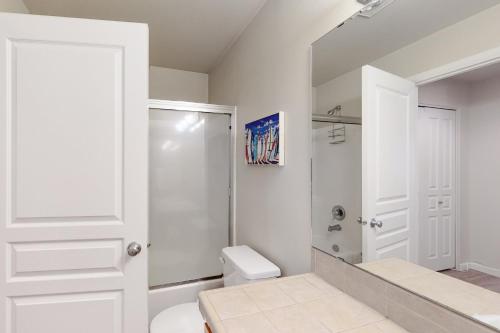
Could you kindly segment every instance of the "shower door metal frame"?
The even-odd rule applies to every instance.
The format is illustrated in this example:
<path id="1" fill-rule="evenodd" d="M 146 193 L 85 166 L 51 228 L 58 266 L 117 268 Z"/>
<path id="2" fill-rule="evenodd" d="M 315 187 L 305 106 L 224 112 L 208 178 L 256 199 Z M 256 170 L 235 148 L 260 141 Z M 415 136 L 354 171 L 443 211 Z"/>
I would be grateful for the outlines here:
<path id="1" fill-rule="evenodd" d="M 236 189 L 236 170 L 235 166 L 236 146 L 236 130 L 237 110 L 237 106 L 231 106 L 177 101 L 149 99 L 147 112 L 152 109 L 156 110 L 173 111 L 196 112 L 230 115 L 230 163 L 229 168 L 230 172 L 229 177 L 229 192 L 228 194 L 229 200 L 228 232 L 229 236 L 228 243 L 231 246 L 236 243 L 235 226 L 235 211 L 236 203 L 235 199 Z"/>

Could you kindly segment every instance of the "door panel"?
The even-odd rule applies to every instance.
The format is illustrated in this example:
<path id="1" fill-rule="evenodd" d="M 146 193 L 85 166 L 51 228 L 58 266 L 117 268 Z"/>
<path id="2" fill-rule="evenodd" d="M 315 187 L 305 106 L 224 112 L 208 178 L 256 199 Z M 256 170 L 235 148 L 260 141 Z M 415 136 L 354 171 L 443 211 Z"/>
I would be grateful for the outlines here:
<path id="1" fill-rule="evenodd" d="M 11 326 L 8 332 L 17 333 L 36 333 L 41 332 L 64 333 L 72 332 L 79 333 L 97 332 L 102 333 L 118 333 L 123 332 L 122 327 L 122 307 L 123 297 L 122 292 L 106 292 L 102 293 L 88 293 L 65 295 L 58 295 L 12 298 L 9 305 L 11 314 L 10 323 Z M 53 317 L 57 312 L 62 320 L 46 320 Z"/>
<path id="2" fill-rule="evenodd" d="M 53 222 L 63 219 L 71 221 L 82 216 L 102 220 L 121 220 L 123 157 L 122 136 L 123 130 L 122 107 L 123 92 L 120 86 L 122 82 L 124 50 L 117 46 L 79 45 L 69 45 L 65 42 L 27 41 L 10 41 L 11 63 L 10 82 L 14 82 L 11 97 L 14 104 L 10 116 L 12 120 L 12 154 L 14 167 L 12 171 L 14 208 L 12 222 L 35 221 L 46 218 Z"/>
<path id="3" fill-rule="evenodd" d="M 32 243 L 28 242 L 18 243 L 10 243 L 7 252 L 7 256 L 11 261 L 11 268 L 8 272 L 8 278 L 13 279 L 22 278 L 26 280 L 31 279 L 35 279 L 39 276 L 47 276 L 60 274 L 73 275 L 87 274 L 89 269 L 96 273 L 101 273 L 112 272 L 123 273 L 123 266 L 120 259 L 122 254 L 123 245 L 121 240 L 102 240 L 98 241 L 79 241 Z"/>
<path id="4" fill-rule="evenodd" d="M 433 216 L 426 218 L 427 226 L 424 226 L 420 231 L 428 240 L 427 246 L 423 247 L 424 250 L 426 250 L 426 254 L 428 258 L 436 258 L 438 251 L 438 227 L 437 218 Z"/>
<path id="5" fill-rule="evenodd" d="M 422 205 L 420 209 L 420 220 L 425 222 L 420 224 L 420 255 L 419 264 L 434 270 L 442 270 L 455 267 L 455 199 L 456 195 L 455 182 L 455 111 L 431 108 L 420 108 L 418 120 L 418 139 L 420 192 L 421 203 L 429 202 L 429 205 Z"/>
<path id="6" fill-rule="evenodd" d="M 414 83 L 370 66 L 364 66 L 362 72 L 363 90 L 362 94 L 363 134 L 363 216 L 367 223 L 363 229 L 363 262 L 385 258 L 396 257 L 416 262 L 416 232 L 415 227 L 417 198 L 416 194 L 414 158 L 415 150 L 415 134 L 417 103 L 417 89 Z"/>
<path id="7" fill-rule="evenodd" d="M 0 133 L 6 133 L 0 137 L 0 293 L 0 331 L 21 333 L 86 332 L 147 332 L 147 257 L 145 251 L 132 259 L 126 255 L 126 245 L 133 241 L 146 245 L 147 235 L 147 32 L 145 25 L 1 13 L 0 21 Z"/>

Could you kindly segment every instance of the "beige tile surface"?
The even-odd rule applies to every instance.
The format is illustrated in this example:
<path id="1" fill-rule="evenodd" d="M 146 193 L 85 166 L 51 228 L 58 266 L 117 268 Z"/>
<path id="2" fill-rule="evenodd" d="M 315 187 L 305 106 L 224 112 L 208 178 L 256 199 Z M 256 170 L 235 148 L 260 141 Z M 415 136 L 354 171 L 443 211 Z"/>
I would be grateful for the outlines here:
<path id="1" fill-rule="evenodd" d="M 242 288 L 248 296 L 253 300 L 260 310 L 269 310 L 281 307 L 292 305 L 296 302 L 282 290 L 276 287 L 276 284 L 257 284 L 255 285 L 250 285 L 247 287 Z"/>
<path id="2" fill-rule="evenodd" d="M 401 259 L 395 258 L 390 258 L 367 263 L 360 264 L 356 265 L 361 268 L 385 279 L 392 282 L 396 282 L 403 279 L 419 277 L 427 274 L 434 273 L 433 271 L 428 269 L 408 262 Z"/>
<path id="3" fill-rule="evenodd" d="M 241 289 L 233 289 L 231 290 L 217 293 L 209 294 L 208 299 L 215 310 L 219 318 L 222 320 L 244 315 L 253 314 L 260 312 L 259 308 L 251 298 Z"/>
<path id="4" fill-rule="evenodd" d="M 348 266 L 346 269 L 345 292 L 360 301 L 384 315 L 387 315 L 387 307 L 386 290 L 388 283 L 376 276 L 367 273 L 354 266 Z"/>
<path id="5" fill-rule="evenodd" d="M 208 323 L 212 331 L 212 333 L 216 332 L 219 333 L 228 333 L 223 324 L 223 322 L 219 321 L 218 322 Z M 241 331 L 244 332 L 246 331 Z"/>
<path id="6" fill-rule="evenodd" d="M 345 294 L 340 294 L 333 297 L 325 297 L 321 299 L 301 304 L 302 308 L 311 316 L 320 322 L 332 332 L 335 333 L 345 331 L 345 330 L 365 326 L 368 324 L 377 322 L 386 319 L 383 316 L 367 306 Z"/>
<path id="7" fill-rule="evenodd" d="M 345 270 L 348 265 L 345 263 L 329 255 L 315 249 L 315 266 L 313 270 L 316 275 L 323 279 L 328 283 L 336 287 L 341 290 L 344 290 L 345 278 Z"/>
<path id="8" fill-rule="evenodd" d="M 222 322 L 222 326 L 224 327 L 225 333 L 248 333 L 259 332 L 274 333 L 278 333 L 269 320 L 261 313 L 256 314 L 244 316 L 226 320 Z"/>
<path id="9" fill-rule="evenodd" d="M 263 312 L 270 321 L 280 332 L 287 333 L 331 333 L 321 323 L 321 322 L 312 317 L 299 306 L 298 304 Z"/>
<path id="10" fill-rule="evenodd" d="M 372 324 L 351 330 L 344 331 L 344 333 L 408 333 L 407 331 L 392 322 L 388 320 L 384 320 L 384 321 L 373 324 Z"/>
<path id="11" fill-rule="evenodd" d="M 351 332 L 348 330 L 361 329 L 353 333 L 402 333 L 406 332 L 388 320 L 381 314 L 327 283 L 313 273 L 223 289 L 200 292 L 200 310 L 214 333 L 326 333 Z"/>
<path id="12" fill-rule="evenodd" d="M 471 316 L 475 314 L 495 314 L 500 315 L 500 294 L 493 292 L 471 284 L 442 274 L 434 272 L 423 276 L 409 278 L 400 280 L 398 284 L 407 289 L 460 312 Z"/>
<path id="13" fill-rule="evenodd" d="M 478 332 L 487 332 L 489 329 L 448 310 L 449 308 L 471 317 L 475 315 L 500 315 L 500 294 L 452 277 L 444 274 L 438 273 L 408 262 L 398 259 L 388 259 L 359 265 L 362 269 L 404 288 L 409 291 L 393 286 L 388 286 L 386 294 L 388 301 L 388 310 L 386 314 L 391 318 L 398 321 L 402 320 L 413 332 L 451 332 L 455 333 Z M 354 292 L 349 293 L 357 297 Z M 425 299 L 412 293 L 425 297 Z M 435 303 L 446 306 L 440 306 Z"/>
<path id="14" fill-rule="evenodd" d="M 278 282 L 277 285 L 282 291 L 291 297 L 294 301 L 298 303 L 305 302 L 320 298 L 324 295 L 323 291 L 309 282 L 303 277 L 299 276 L 300 277 L 293 277 L 286 279 L 282 279 L 282 281 Z"/>
<path id="15" fill-rule="evenodd" d="M 388 303 L 388 311 L 389 317 L 393 321 L 398 323 L 403 326 L 407 331 L 414 333 L 451 333 L 432 321 L 419 315 L 415 312 L 411 310 L 400 304 L 390 301 Z"/>
<path id="16" fill-rule="evenodd" d="M 314 274 L 308 274 L 304 275 L 305 280 L 307 281 L 314 286 L 322 291 L 324 295 L 334 295 L 342 293 L 341 289 L 336 288 Z"/>
<path id="17" fill-rule="evenodd" d="M 402 328 L 391 321 L 389 320 L 386 320 L 379 322 L 369 326 L 377 327 L 381 332 L 386 333 L 407 333 L 407 331 Z"/>

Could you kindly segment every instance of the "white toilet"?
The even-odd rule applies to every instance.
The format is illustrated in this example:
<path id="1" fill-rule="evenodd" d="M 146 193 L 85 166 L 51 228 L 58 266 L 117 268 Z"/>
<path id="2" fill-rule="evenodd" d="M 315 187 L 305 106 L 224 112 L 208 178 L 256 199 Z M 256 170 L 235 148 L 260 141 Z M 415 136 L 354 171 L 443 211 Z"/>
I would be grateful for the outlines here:
<path id="1" fill-rule="evenodd" d="M 223 265 L 224 282 L 224 286 L 231 286 L 261 281 L 267 279 L 275 278 L 281 275 L 280 269 L 274 264 L 249 247 L 247 246 L 236 246 L 234 247 L 227 247 L 222 250 L 222 254 L 220 259 Z M 166 309 L 153 318 L 150 327 L 150 333 L 204 333 L 204 321 L 199 310 L 198 303 L 194 302 L 177 305 Z"/>

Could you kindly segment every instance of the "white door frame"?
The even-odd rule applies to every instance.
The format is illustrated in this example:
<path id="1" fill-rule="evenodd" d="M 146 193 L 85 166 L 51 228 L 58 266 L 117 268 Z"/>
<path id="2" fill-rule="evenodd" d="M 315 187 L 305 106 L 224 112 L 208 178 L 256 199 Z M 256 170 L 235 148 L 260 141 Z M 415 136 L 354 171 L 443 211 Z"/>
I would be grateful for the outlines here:
<path id="1" fill-rule="evenodd" d="M 407 78 L 413 81 L 419 86 L 423 85 L 454 76 L 477 69 L 500 62 L 500 47 L 469 56 L 461 59 L 420 73 Z"/>
<path id="2" fill-rule="evenodd" d="M 461 232 L 460 234 L 461 216 L 461 212 L 459 208 L 461 204 L 461 132 L 460 130 L 461 126 L 462 108 L 455 106 L 439 105 L 435 104 L 419 103 L 418 107 L 439 109 L 443 109 L 455 112 L 455 190 L 455 203 L 454 207 L 455 213 L 455 268 L 459 269 L 461 262 L 459 259 L 461 255 L 460 246 Z M 417 172 L 417 186 L 419 194 L 418 211 L 418 220 L 420 221 L 421 214 L 420 199 L 420 191 L 421 183 L 418 178 L 421 173 Z M 417 125 L 417 131 L 419 131 L 419 127 Z M 418 161 L 420 164 L 420 157 Z M 420 243 L 418 243 L 419 247 Z"/>
<path id="3" fill-rule="evenodd" d="M 487 66 L 500 63 L 500 47 L 498 47 L 466 57 L 432 69 L 420 73 L 407 78 L 413 81 L 419 86 L 434 82 Z M 460 131 L 461 126 L 462 110 L 454 106 L 440 106 L 434 105 L 434 107 L 440 107 L 455 109 L 457 113 L 456 116 L 456 192 L 457 199 L 456 212 L 456 238 L 455 242 L 456 250 L 456 270 L 460 269 L 462 262 L 460 247 L 461 245 L 461 231 L 460 233 L 461 217 L 459 208 L 460 206 L 460 195 L 461 191 L 460 187 L 461 171 L 459 162 L 461 158 L 460 151 L 461 142 Z M 433 107 L 432 105 L 421 105 L 424 106 Z"/>
<path id="4" fill-rule="evenodd" d="M 210 104 L 178 101 L 150 99 L 148 103 L 148 109 L 171 110 L 193 112 L 224 114 L 230 115 L 231 133 L 231 140 L 230 144 L 231 148 L 230 155 L 230 185 L 229 218 L 229 245 L 233 246 L 237 244 L 236 237 L 236 217 L 235 213 L 236 209 L 236 157 L 237 110 L 237 106 L 230 106 Z"/>

